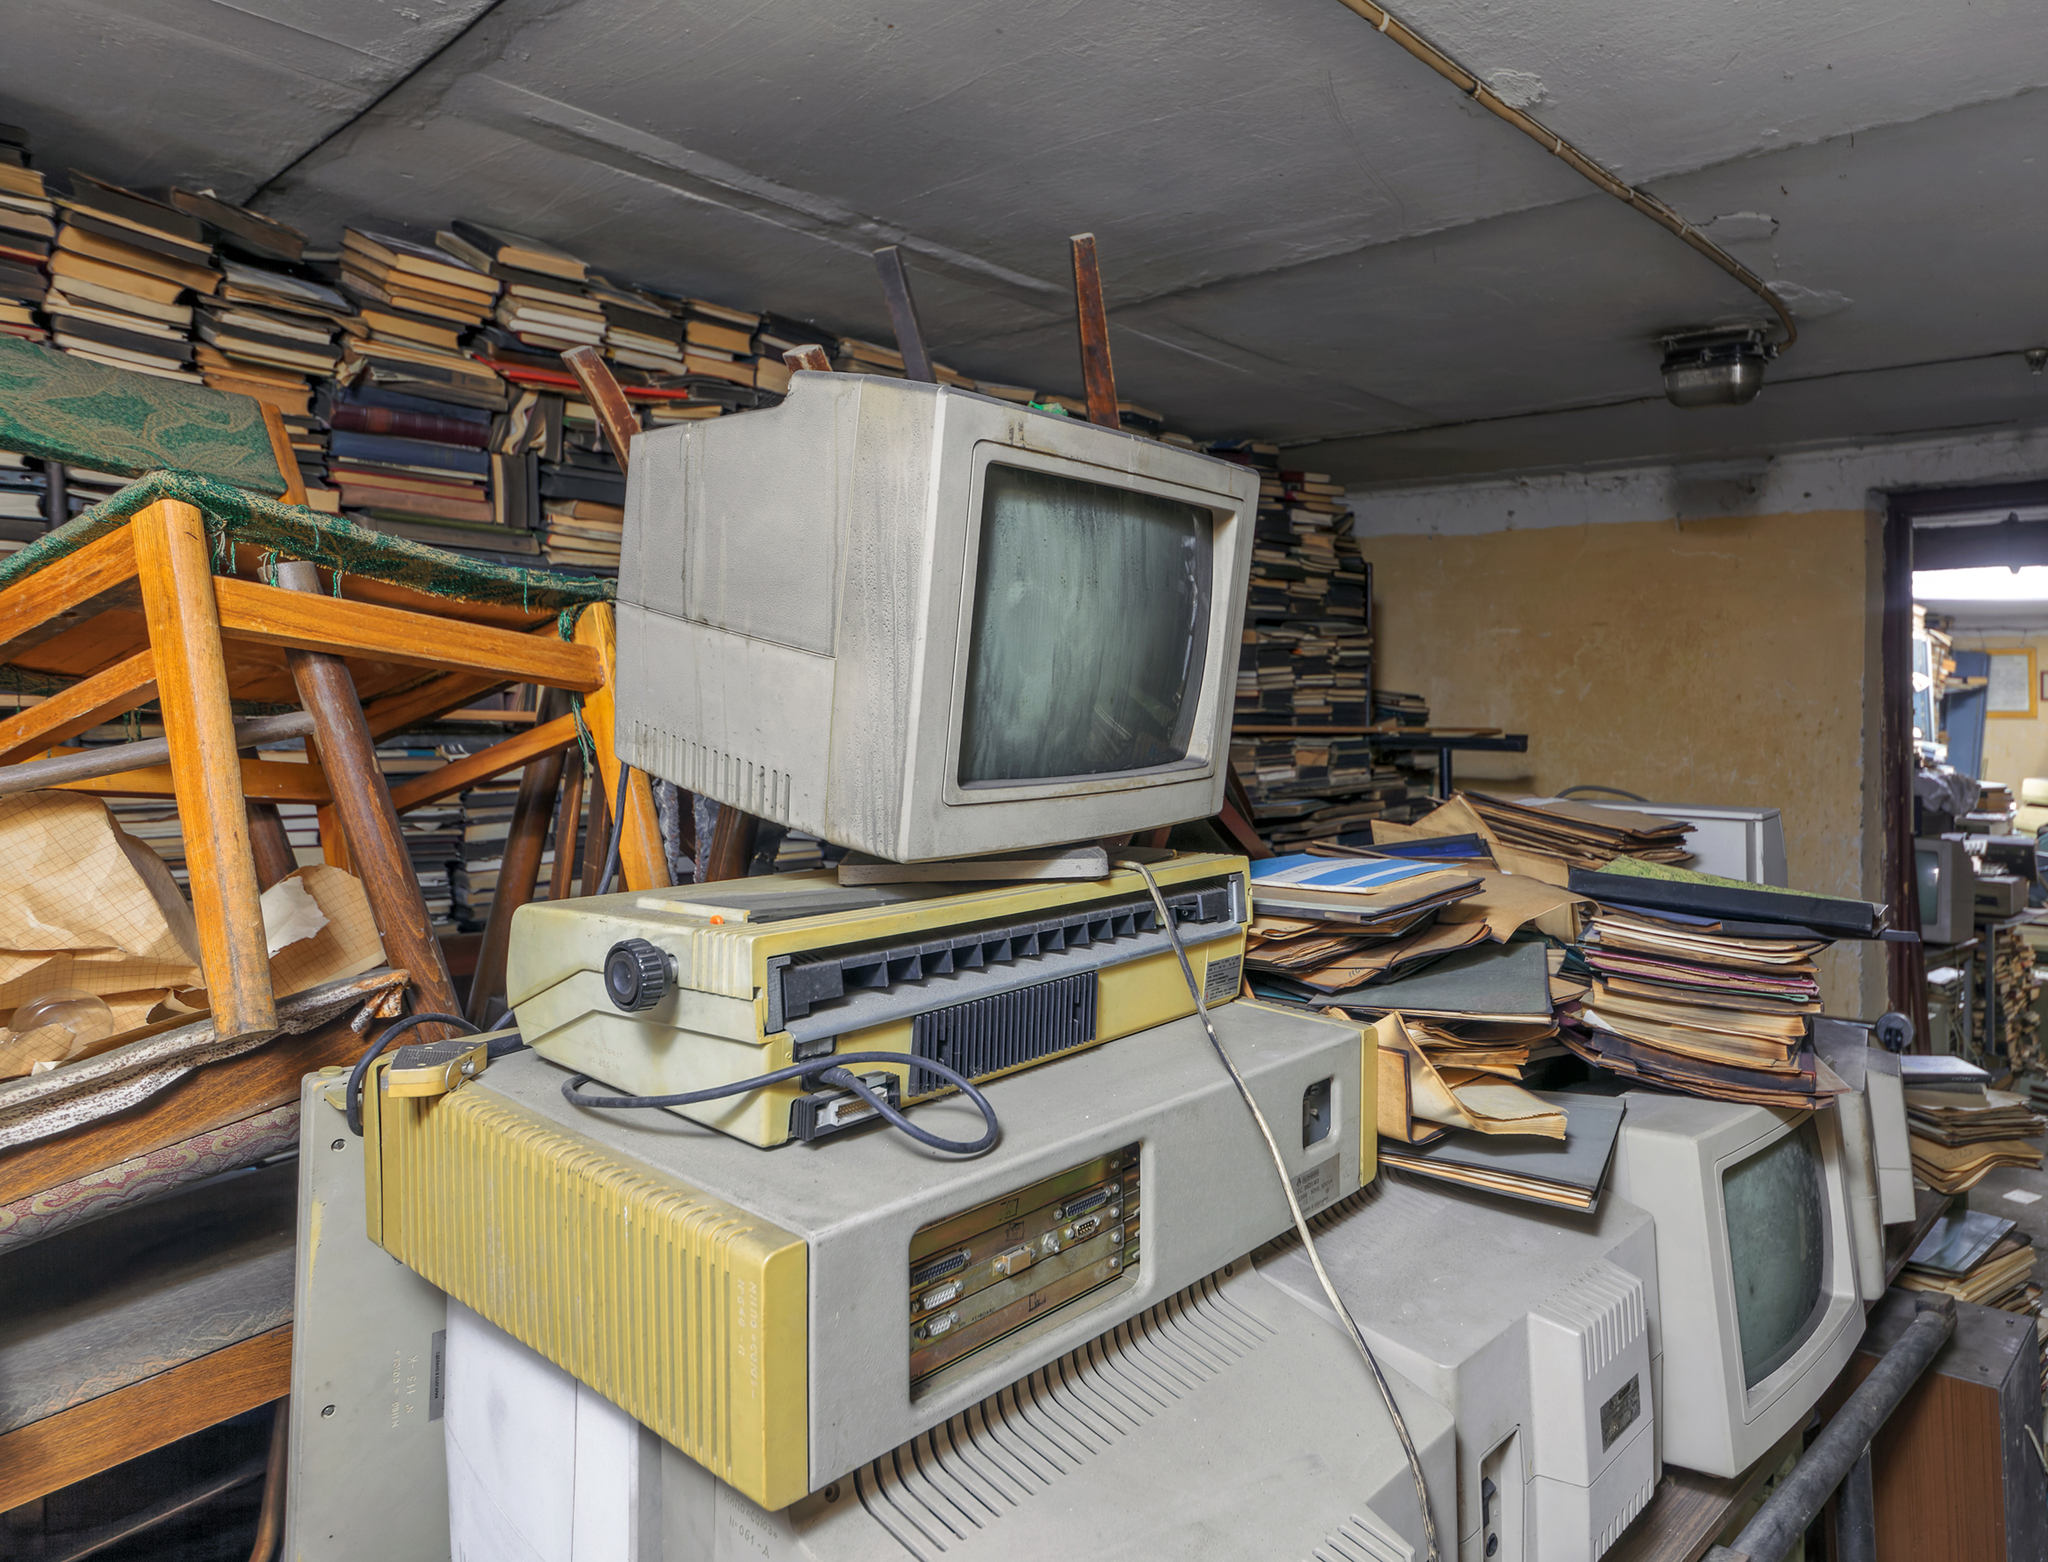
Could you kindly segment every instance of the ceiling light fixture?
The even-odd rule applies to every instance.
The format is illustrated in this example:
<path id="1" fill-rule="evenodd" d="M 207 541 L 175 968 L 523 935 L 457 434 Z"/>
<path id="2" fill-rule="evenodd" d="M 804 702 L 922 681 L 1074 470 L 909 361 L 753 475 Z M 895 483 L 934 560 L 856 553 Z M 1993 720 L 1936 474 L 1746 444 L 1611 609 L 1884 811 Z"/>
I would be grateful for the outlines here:
<path id="1" fill-rule="evenodd" d="M 1747 326 L 1677 333 L 1664 337 L 1662 372 L 1665 395 L 1674 406 L 1687 409 L 1712 406 L 1743 405 L 1753 400 L 1761 388 L 1765 364 L 1776 355 L 1777 346 L 1766 341 L 1763 327 Z"/>

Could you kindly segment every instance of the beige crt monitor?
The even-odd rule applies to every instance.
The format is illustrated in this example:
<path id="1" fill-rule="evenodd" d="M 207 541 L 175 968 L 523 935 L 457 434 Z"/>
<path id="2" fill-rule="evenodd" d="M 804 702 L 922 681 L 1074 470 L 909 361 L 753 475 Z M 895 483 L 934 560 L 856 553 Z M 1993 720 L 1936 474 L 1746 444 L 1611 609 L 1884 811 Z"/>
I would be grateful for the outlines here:
<path id="1" fill-rule="evenodd" d="M 1833 1106 L 1817 1112 L 1782 1110 L 1631 1090 L 1609 1181 L 1609 1193 L 1648 1212 L 1655 1219 L 1659 1305 L 1651 1343 L 1663 1461 L 1720 1476 L 1738 1475 L 1801 1421 L 1847 1362 L 1864 1329 L 1839 1126 Z"/>
<path id="2" fill-rule="evenodd" d="M 846 846 L 899 862 L 960 857 L 1110 835 L 1213 815 L 1221 805 L 1258 482 L 1252 470 L 1122 432 L 937 385 L 804 371 L 777 409 L 645 433 L 634 442 L 620 573 L 617 747 L 623 759 L 696 792 Z"/>

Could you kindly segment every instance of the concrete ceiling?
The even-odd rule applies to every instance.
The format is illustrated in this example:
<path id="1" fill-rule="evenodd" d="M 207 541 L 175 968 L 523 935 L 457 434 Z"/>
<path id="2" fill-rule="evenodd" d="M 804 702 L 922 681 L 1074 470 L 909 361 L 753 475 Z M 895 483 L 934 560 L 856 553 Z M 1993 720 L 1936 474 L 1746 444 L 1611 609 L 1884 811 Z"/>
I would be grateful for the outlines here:
<path id="1" fill-rule="evenodd" d="M 344 220 L 426 235 L 460 215 L 554 239 L 623 278 L 890 338 L 868 250 L 903 244 L 934 353 L 971 375 L 1072 392 L 1078 385 L 1065 235 L 1092 229 L 1101 241 L 1120 389 L 1193 434 L 1245 433 L 1305 444 L 1300 460 L 1360 484 L 1655 459 L 1714 460 L 1854 438 L 2048 422 L 2048 386 L 2017 355 L 2048 335 L 2048 34 L 2023 0 L 1920 6 L 1901 0 L 1724 0 L 1709 6 L 1618 0 L 1401 0 L 1398 13 L 1579 146 L 1712 230 L 1789 297 L 1803 333 L 1752 407 L 1681 414 L 1658 397 L 1655 337 L 1672 328 L 1764 317 L 1761 303 L 1674 239 L 1584 183 L 1330 0 L 1094 0 L 1027 6 L 964 0 L 15 0 L 0 116 L 29 126 L 42 167 L 76 166 L 132 182 L 208 184 L 334 241 Z"/>

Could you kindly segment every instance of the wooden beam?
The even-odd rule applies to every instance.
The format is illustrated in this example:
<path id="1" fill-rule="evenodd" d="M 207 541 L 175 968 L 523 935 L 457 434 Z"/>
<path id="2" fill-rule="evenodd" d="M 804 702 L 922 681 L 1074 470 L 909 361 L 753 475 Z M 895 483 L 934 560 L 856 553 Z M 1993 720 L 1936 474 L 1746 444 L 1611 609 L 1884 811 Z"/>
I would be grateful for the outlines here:
<path id="1" fill-rule="evenodd" d="M 244 822 L 229 833 L 241 838 L 241 851 L 248 856 L 244 800 L 273 803 L 288 802 L 324 805 L 331 801 L 331 788 L 321 765 L 235 758 L 236 771 L 222 766 L 222 777 L 239 775 L 239 783 L 232 801 L 233 813 Z M 169 765 L 143 767 L 108 775 L 59 783 L 53 788 L 106 797 L 178 797 L 186 827 L 188 854 L 197 807 L 182 794 L 175 761 Z M 67 750 L 59 753 L 91 754 L 93 750 Z M 253 859 L 250 870 L 253 885 Z"/>
<path id="2" fill-rule="evenodd" d="M 28 759 L 156 697 L 156 666 L 153 652 L 145 649 L 81 680 L 0 723 L 0 766 Z"/>
<path id="3" fill-rule="evenodd" d="M 555 854 L 550 881 L 550 900 L 559 902 L 570 897 L 576 858 L 585 782 L 585 769 L 580 747 L 567 751 L 565 772 L 560 790 L 553 833 Z"/>
<path id="4" fill-rule="evenodd" d="M 292 1327 L 285 1324 L 0 1435 L 0 1512 L 11 1509 L 281 1397 L 290 1391 Z"/>
<path id="5" fill-rule="evenodd" d="M 109 598 L 128 598 L 135 592 L 136 556 L 131 526 L 122 527 L 16 583 L 0 594 L 0 660 L 13 660 L 16 652 L 88 618 Z"/>
<path id="6" fill-rule="evenodd" d="M 418 1010 L 452 1014 L 460 1011 L 440 947 L 430 932 L 430 921 L 386 781 L 376 763 L 375 746 L 346 664 L 336 655 L 294 647 L 286 653 L 302 707 L 314 717 L 320 762 L 330 777 L 332 804 L 340 819 L 355 873 L 362 883 L 385 948 L 387 962 L 410 973 Z M 279 563 L 277 595 L 315 598 L 321 587 L 313 565 L 297 560 Z M 428 1040 L 440 1039 L 445 1028 L 429 1025 L 420 1032 Z M 420 625 L 420 616 L 376 609 Z M 437 628 L 457 626 L 424 620 Z"/>
<path id="7" fill-rule="evenodd" d="M 1095 237 L 1091 232 L 1075 236 L 1071 239 L 1082 366 L 1089 422 L 1109 428 L 1121 428 Z"/>
<path id="8" fill-rule="evenodd" d="M 484 1028 L 491 1000 L 504 991 L 511 922 L 517 910 L 532 900 L 564 766 L 563 747 L 557 743 L 524 765 L 501 859 L 501 865 L 469 994 L 466 1015 L 471 1024 Z M 575 741 L 574 716 L 566 713 L 567 695 L 552 689 L 543 695 L 542 714 L 550 717 L 547 728 L 568 727 L 564 742 Z"/>
<path id="9" fill-rule="evenodd" d="M 398 814 L 436 802 L 525 764 L 528 760 L 560 750 L 578 739 L 574 714 L 566 714 L 392 788 L 392 802 Z"/>
<path id="10" fill-rule="evenodd" d="M 628 472 L 632 437 L 641 431 L 637 416 L 597 348 L 585 345 L 572 348 L 562 355 L 565 366 L 570 369 L 595 412 L 607 444 L 623 472 Z"/>
<path id="11" fill-rule="evenodd" d="M 598 690 L 584 700 L 582 713 L 592 741 L 600 773 L 598 784 L 608 807 L 617 798 L 621 763 L 615 751 L 615 710 L 614 687 L 617 662 L 614 613 L 610 603 L 598 603 L 585 610 L 578 619 L 575 632 L 578 645 L 591 651 L 598 658 L 603 674 Z M 621 847 L 621 872 L 625 889 L 642 890 L 669 886 L 670 882 L 649 781 L 644 772 L 635 771 L 628 787 L 625 826 Z"/>
<path id="12" fill-rule="evenodd" d="M 252 582 L 223 577 L 214 581 L 222 633 L 234 638 L 335 656 L 359 656 L 398 664 L 493 675 L 495 682 L 522 680 L 589 693 L 602 686 L 602 676 L 595 653 L 560 639 L 550 626 L 540 634 L 496 628 Z"/>
<path id="13" fill-rule="evenodd" d="M 379 739 L 394 733 L 406 731 L 457 710 L 479 696 L 504 686 L 511 679 L 471 673 L 456 673 L 432 678 L 406 689 L 371 700 L 365 706 L 365 715 L 373 735 Z M 549 624 L 542 633 L 557 634 L 554 625 Z"/>
<path id="14" fill-rule="evenodd" d="M 223 1038 L 275 1031 L 277 1025 L 263 922 L 247 826 L 242 782 L 203 516 L 195 507 L 166 499 L 139 511 L 126 530 L 131 534 L 151 646 L 154 650 L 170 764 L 181 820 L 203 972 L 218 1032 Z"/>
<path id="15" fill-rule="evenodd" d="M 915 382 L 936 383 L 937 377 L 926 348 L 900 248 L 891 244 L 873 251 L 899 352 L 903 358 L 906 378 Z"/>
<path id="16" fill-rule="evenodd" d="M 303 507 L 307 501 L 303 478 L 279 409 L 268 402 L 258 402 L 274 456 L 285 486 L 282 502 Z"/>

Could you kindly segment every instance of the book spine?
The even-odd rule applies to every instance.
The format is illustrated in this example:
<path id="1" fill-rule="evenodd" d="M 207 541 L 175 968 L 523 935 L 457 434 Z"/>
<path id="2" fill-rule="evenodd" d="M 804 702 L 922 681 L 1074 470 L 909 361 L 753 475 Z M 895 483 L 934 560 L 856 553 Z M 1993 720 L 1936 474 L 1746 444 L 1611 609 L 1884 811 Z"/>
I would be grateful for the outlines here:
<path id="1" fill-rule="evenodd" d="M 484 448 L 488 440 L 488 425 L 451 418 L 390 408 L 343 404 L 334 407 L 327 420 L 333 429 L 375 435 L 388 435 L 477 449 Z"/>
<path id="2" fill-rule="evenodd" d="M 399 465 L 425 467 L 482 477 L 488 474 L 488 456 L 480 449 L 458 449 L 443 443 L 384 435 L 341 431 L 331 435 L 330 450 L 335 457 Z"/>

